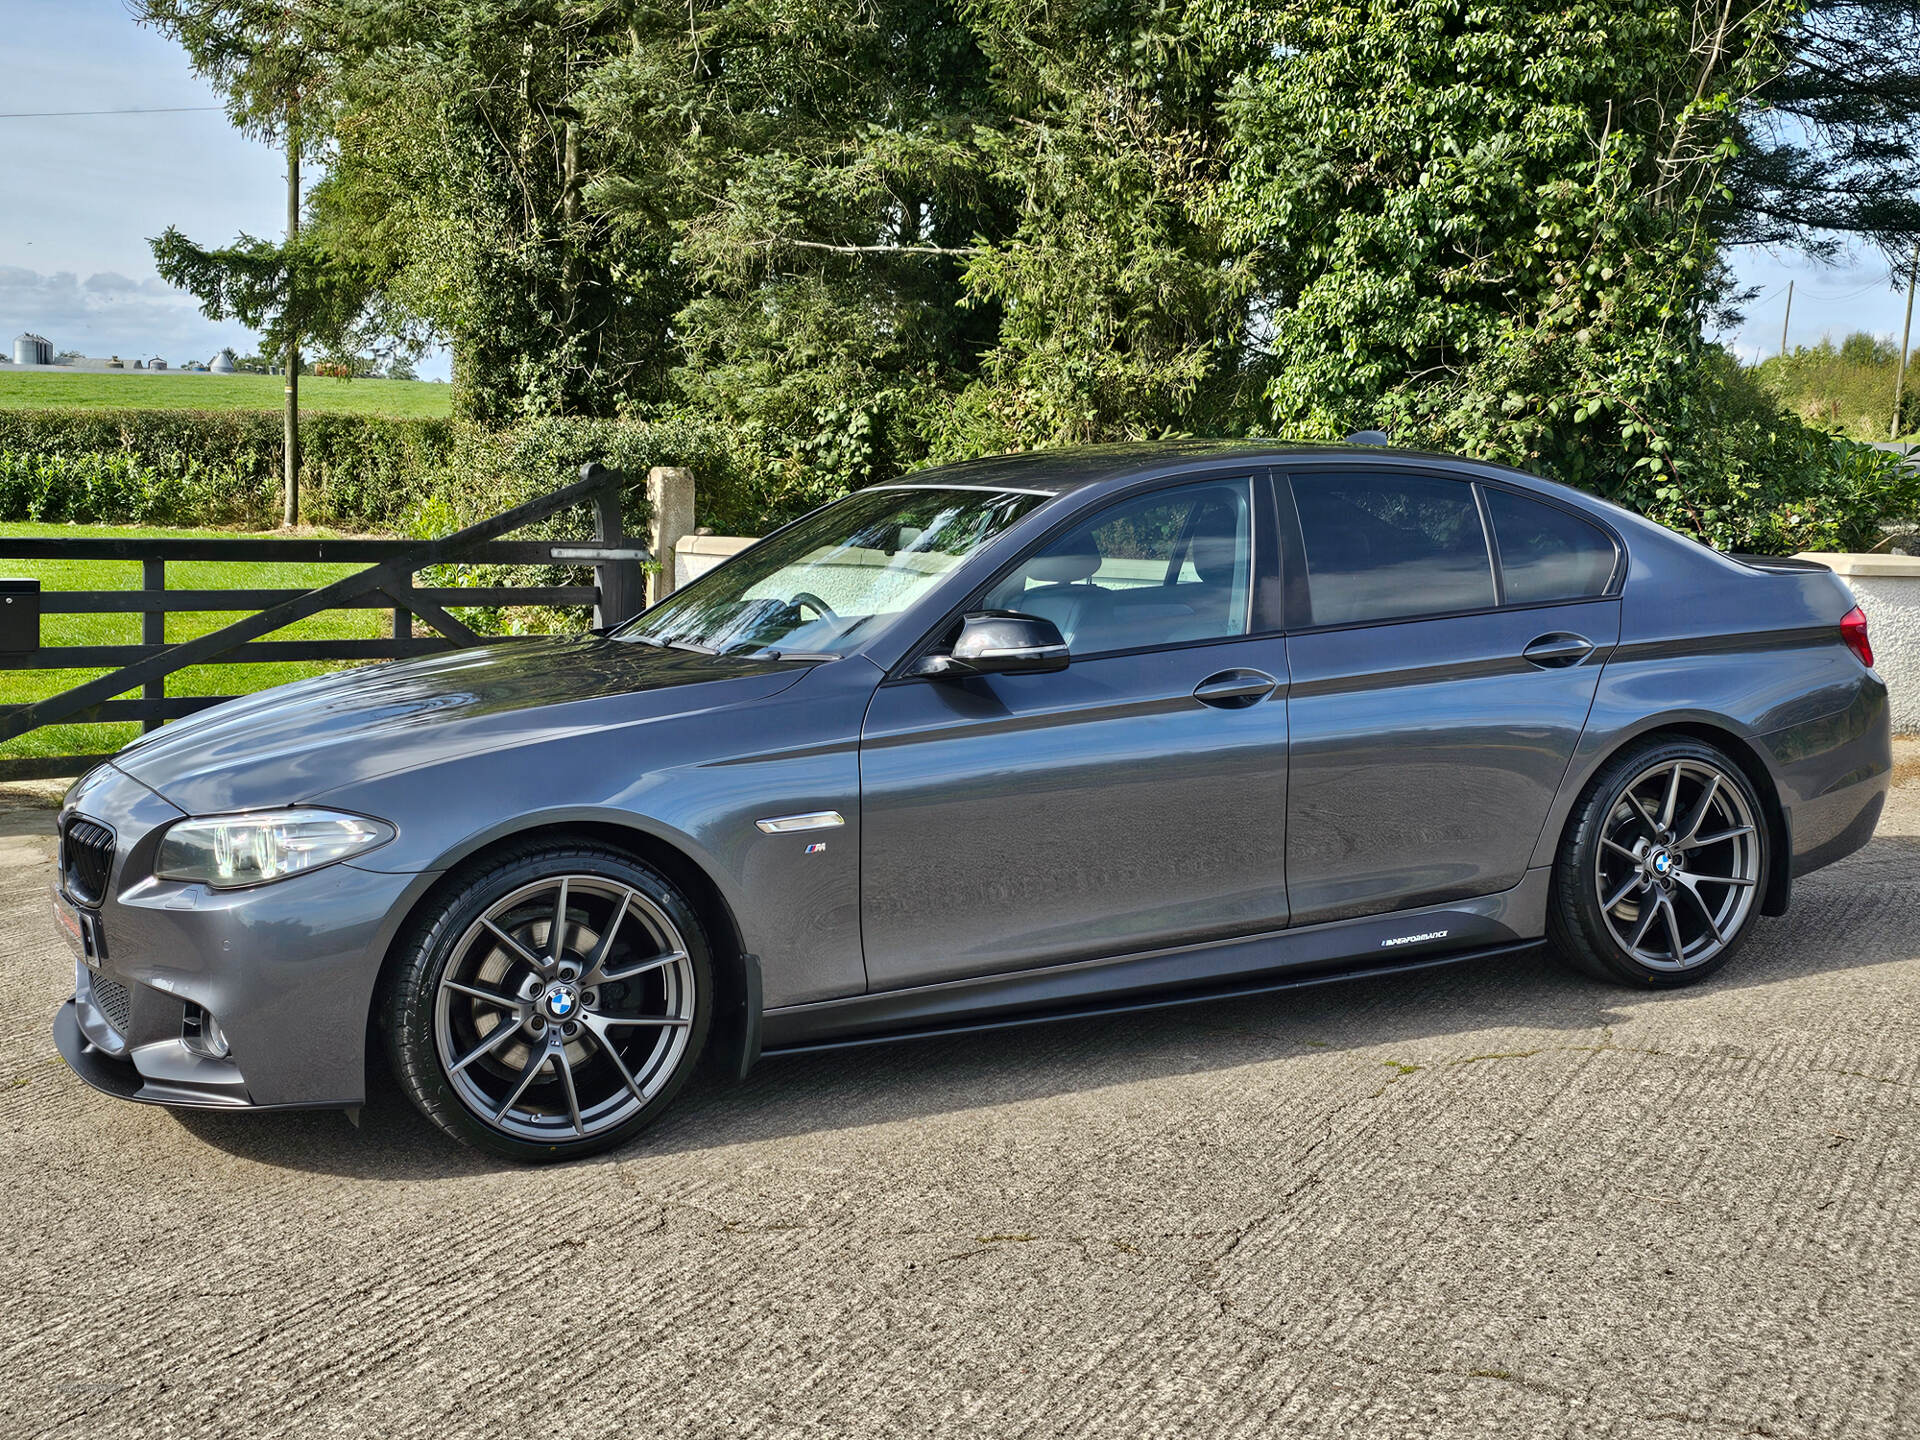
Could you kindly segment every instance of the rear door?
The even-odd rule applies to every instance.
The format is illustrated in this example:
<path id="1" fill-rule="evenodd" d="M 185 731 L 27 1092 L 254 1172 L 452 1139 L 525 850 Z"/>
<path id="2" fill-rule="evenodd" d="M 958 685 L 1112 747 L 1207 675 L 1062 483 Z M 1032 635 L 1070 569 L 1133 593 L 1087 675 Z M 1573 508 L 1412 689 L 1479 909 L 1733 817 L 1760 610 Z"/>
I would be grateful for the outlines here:
<path id="1" fill-rule="evenodd" d="M 1614 537 L 1578 514 L 1533 495 L 1434 469 L 1378 465 L 1345 469 L 1300 469 L 1283 489 L 1280 508 L 1287 537 L 1291 747 L 1287 881 L 1295 925 L 1495 894 L 1519 883 L 1591 706 L 1601 666 L 1618 640 L 1620 550 Z"/>
<path id="2" fill-rule="evenodd" d="M 1285 640 L 1278 634 L 1278 587 L 1256 582 L 1278 570 L 1274 518 L 1266 476 L 1239 473 L 1180 483 L 1118 501 L 1037 546 L 970 607 L 1019 610 L 1055 621 L 1073 656 L 1061 673 L 889 680 L 876 692 L 862 731 L 862 940 L 871 988 L 879 990 L 1283 928 L 1288 918 L 1285 883 L 1287 733 Z"/>

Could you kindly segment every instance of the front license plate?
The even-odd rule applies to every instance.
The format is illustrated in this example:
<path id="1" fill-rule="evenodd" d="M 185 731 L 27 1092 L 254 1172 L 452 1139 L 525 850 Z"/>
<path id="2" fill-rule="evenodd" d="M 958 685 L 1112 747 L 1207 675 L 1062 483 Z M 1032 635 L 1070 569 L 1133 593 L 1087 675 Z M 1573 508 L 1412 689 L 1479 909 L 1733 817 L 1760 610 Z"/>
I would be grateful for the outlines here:
<path id="1" fill-rule="evenodd" d="M 72 948 L 76 957 L 91 967 L 98 968 L 104 952 L 104 943 L 99 931 L 97 918 L 82 912 L 55 889 L 52 896 L 56 922 Z"/>

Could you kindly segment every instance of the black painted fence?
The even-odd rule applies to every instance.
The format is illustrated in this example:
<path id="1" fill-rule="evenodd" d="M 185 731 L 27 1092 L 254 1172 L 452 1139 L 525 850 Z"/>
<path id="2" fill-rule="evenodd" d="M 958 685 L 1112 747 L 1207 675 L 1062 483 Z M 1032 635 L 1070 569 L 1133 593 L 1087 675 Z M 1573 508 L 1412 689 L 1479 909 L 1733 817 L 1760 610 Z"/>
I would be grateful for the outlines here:
<path id="1" fill-rule="evenodd" d="M 508 639 L 478 635 L 445 608 L 520 605 L 594 605 L 596 626 L 616 624 L 644 608 L 641 564 L 648 552 L 628 543 L 622 531 L 620 474 L 589 464 L 577 483 L 436 540 L 0 538 L 0 559 L 138 560 L 144 569 L 142 589 L 40 592 L 38 614 L 137 613 L 143 617 L 141 644 L 40 646 L 37 617 L 28 625 L 0 623 L 0 670 L 54 670 L 115 667 L 110 673 L 32 703 L 0 707 L 0 742 L 48 725 L 141 721 L 148 730 L 235 696 L 169 697 L 165 677 L 187 666 L 285 661 L 363 661 L 408 657 Z M 276 589 L 168 590 L 164 585 L 169 561 L 282 561 L 368 564 L 368 568 L 311 591 Z M 412 578 L 420 569 L 453 562 L 593 566 L 595 585 L 417 588 Z M 304 618 L 333 609 L 391 609 L 390 638 L 274 641 L 260 638 Z M 588 500 L 594 505 L 595 534 L 583 540 L 511 540 L 500 537 Z M 77 775 L 105 754 L 0 757 L 0 781 Z M 244 617 L 195 639 L 168 645 L 163 636 L 167 612 L 249 611 Z M 414 636 L 416 616 L 438 634 Z M 16 592 L 11 602 L 28 606 L 32 595 Z M 137 688 L 140 698 L 117 698 Z"/>

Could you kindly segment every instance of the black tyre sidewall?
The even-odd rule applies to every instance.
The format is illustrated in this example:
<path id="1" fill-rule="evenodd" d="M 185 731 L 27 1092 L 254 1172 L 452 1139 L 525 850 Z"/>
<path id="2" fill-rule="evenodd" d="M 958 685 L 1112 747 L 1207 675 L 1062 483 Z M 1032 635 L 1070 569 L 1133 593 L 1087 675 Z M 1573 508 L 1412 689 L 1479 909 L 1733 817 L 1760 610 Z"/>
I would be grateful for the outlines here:
<path id="1" fill-rule="evenodd" d="M 412 1102 L 438 1127 L 473 1148 L 523 1163 L 554 1163 L 588 1156 L 622 1145 L 650 1125 L 669 1106 L 699 1064 L 711 1024 L 714 1001 L 712 962 L 706 931 L 693 905 L 661 874 L 619 851 L 596 845 L 565 841 L 529 844 L 458 873 L 411 925 L 397 948 L 380 1011 L 386 1047 L 395 1074 Z M 666 913 L 683 936 L 692 971 L 695 995 L 694 1018 L 686 1048 L 669 1079 L 635 1116 L 608 1132 L 569 1142 L 529 1141 L 497 1131 L 467 1109 L 445 1075 L 434 1040 L 434 1006 L 440 979 L 460 938 L 484 911 L 506 894 L 533 881 L 563 872 L 603 877 L 638 890 Z"/>
<path id="2" fill-rule="evenodd" d="M 1549 911 L 1549 937 L 1562 956 L 1587 973 L 1610 982 L 1641 988 L 1671 988 L 1695 983 L 1717 972 L 1746 943 L 1765 901 L 1773 839 L 1767 811 L 1745 770 L 1724 752 L 1706 742 L 1671 736 L 1651 738 L 1629 747 L 1607 763 L 1586 787 L 1572 814 L 1555 863 Z M 1604 824 L 1622 785 L 1635 774 L 1661 762 L 1684 758 L 1712 764 L 1739 788 L 1754 818 L 1759 844 L 1759 874 L 1753 900 L 1737 934 L 1710 959 L 1689 969 L 1670 971 L 1648 967 L 1629 954 L 1612 935 L 1590 882 Z"/>

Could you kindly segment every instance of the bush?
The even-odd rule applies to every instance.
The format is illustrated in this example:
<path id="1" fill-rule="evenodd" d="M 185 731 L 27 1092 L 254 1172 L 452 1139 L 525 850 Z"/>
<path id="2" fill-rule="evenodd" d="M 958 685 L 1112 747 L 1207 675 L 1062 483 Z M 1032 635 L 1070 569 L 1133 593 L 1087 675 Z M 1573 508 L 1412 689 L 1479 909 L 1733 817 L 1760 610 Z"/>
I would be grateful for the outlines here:
<path id="1" fill-rule="evenodd" d="M 456 429 L 448 455 L 401 519 L 400 529 L 423 537 L 444 534 L 549 493 L 578 478 L 581 465 L 595 460 L 620 472 L 624 479 L 622 513 L 626 533 L 644 535 L 650 518 L 645 481 L 652 465 L 685 465 L 695 469 L 697 502 L 704 522 L 714 494 L 725 496 L 732 462 L 723 437 L 713 429 L 680 418 L 650 423 L 582 418 L 551 418 L 524 422 L 511 430 L 494 432 L 463 425 Z M 441 586 L 544 585 L 591 583 L 591 571 L 583 567 L 475 565 L 438 566 L 421 573 L 420 583 Z M 587 622 L 585 609 L 565 612 L 462 610 L 466 622 L 486 633 L 527 633 L 580 628 Z M 592 506 L 583 504 L 516 532 L 529 539 L 592 534 Z"/>
<path id="2" fill-rule="evenodd" d="M 281 514 L 282 420 L 273 413 L 124 409 L 0 410 L 0 519 L 271 528 Z M 311 413 L 302 415 L 302 516 L 310 522 L 353 531 L 389 528 L 434 479 L 450 452 L 453 428 L 450 421 Z"/>
<path id="3" fill-rule="evenodd" d="M 783 505 L 763 479 L 764 461 L 720 429 L 683 416 L 651 422 L 546 418 L 496 433 L 451 420 L 302 414 L 302 515 L 307 522 L 346 531 L 440 536 L 551 492 L 577 478 L 582 464 L 597 460 L 624 475 L 623 524 L 629 535 L 644 535 L 649 516 L 644 482 L 652 465 L 686 465 L 696 470 L 699 523 L 754 534 L 818 502 L 811 496 Z M 269 413 L 126 410 L 0 411 L 0 520 L 272 529 L 281 515 L 281 419 Z M 419 578 L 432 586 L 589 583 L 585 567 L 439 566 Z M 586 613 L 475 611 L 468 622 L 492 632 L 580 627 Z M 595 522 L 591 506 L 584 504 L 518 532 L 528 538 L 589 535 Z"/>
<path id="4" fill-rule="evenodd" d="M 585 461 L 599 460 L 627 477 L 622 515 L 629 534 L 645 533 L 647 470 L 658 463 L 690 466 L 697 476 L 697 521 L 724 534 L 759 535 L 860 483 L 890 478 L 902 465 L 866 453 L 866 431 L 844 416 L 811 446 L 753 422 L 722 424 L 682 411 L 647 420 L 550 418 L 494 432 L 455 420 L 303 415 L 302 515 L 313 523 L 348 531 L 434 536 L 467 525 L 569 483 Z M 1650 427 L 1622 405 L 1620 426 L 1649 454 L 1626 468 L 1548 406 L 1521 424 L 1497 407 L 1479 423 L 1458 405 L 1392 417 L 1399 442 L 1505 460 L 1588 488 L 1723 549 L 1768 552 L 1871 548 L 1886 525 L 1920 517 L 1920 473 L 1886 453 L 1814 428 L 1781 409 L 1766 380 L 1710 348 L 1700 362 L 1668 358 L 1663 382 L 1645 387 L 1661 401 L 1660 425 Z M 0 520 L 270 528 L 280 519 L 281 421 L 268 413 L 125 410 L 0 411 Z M 1582 396 L 1542 349 L 1481 391 Z M 435 583 L 563 583 L 581 571 L 444 567 Z M 591 534 L 589 506 L 527 530 L 533 536 Z M 1599 387 L 1589 387 L 1596 407 L 1614 403 Z"/>
<path id="5" fill-rule="evenodd" d="M 1868 333 L 1857 332 L 1848 336 L 1837 349 L 1829 340 L 1764 360 L 1756 368 L 1759 382 L 1804 421 L 1866 440 L 1883 440 L 1889 438 L 1899 347 Z M 1900 435 L 1920 433 L 1920 375 L 1910 370 L 1902 398 Z M 1916 350 L 1909 366 L 1920 361 L 1920 350 Z"/>
<path id="6" fill-rule="evenodd" d="M 301 514 L 306 522 L 349 531 L 421 533 L 422 517 L 431 510 L 448 526 L 474 521 L 566 484 L 589 459 L 623 470 L 629 481 L 628 524 L 644 521 L 644 480 L 652 464 L 683 464 L 697 470 L 701 523 L 724 529 L 773 523 L 743 503 L 732 480 L 748 466 L 740 446 L 717 429 L 683 417 L 647 423 L 574 418 L 532 421 L 508 432 L 491 432 L 449 420 L 302 413 Z M 277 526 L 281 512 L 282 421 L 270 412 L 101 410 L 0 410 L 0 520 L 265 528 Z M 579 517 L 562 522 L 578 534 Z"/>
<path id="7" fill-rule="evenodd" d="M 1780 408 L 1761 378 L 1717 351 L 1687 406 L 1692 440 L 1673 471 L 1637 473 L 1609 496 L 1669 526 L 1724 550 L 1787 555 L 1802 551 L 1865 551 L 1879 543 L 1887 526 L 1920 516 L 1920 470 L 1902 464 L 1898 455 L 1808 425 Z"/>

